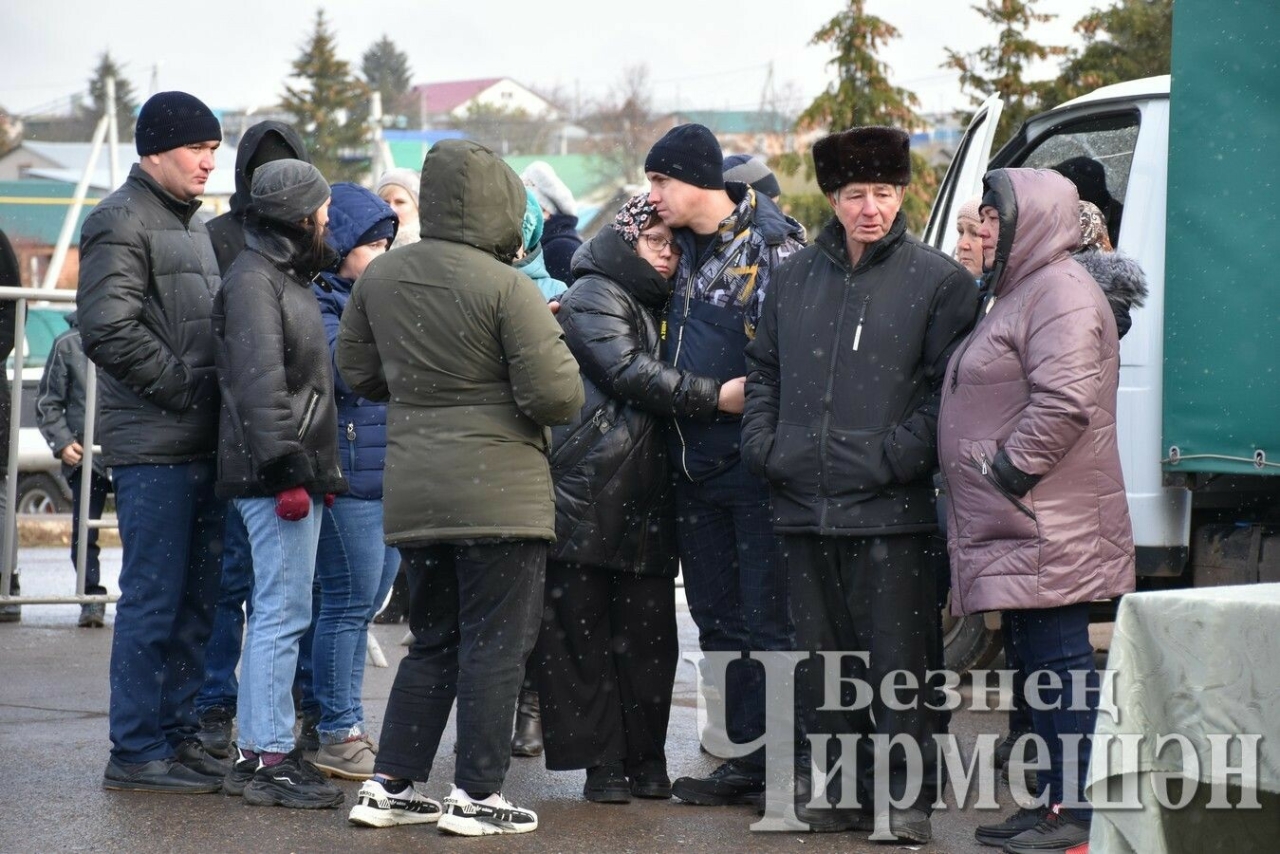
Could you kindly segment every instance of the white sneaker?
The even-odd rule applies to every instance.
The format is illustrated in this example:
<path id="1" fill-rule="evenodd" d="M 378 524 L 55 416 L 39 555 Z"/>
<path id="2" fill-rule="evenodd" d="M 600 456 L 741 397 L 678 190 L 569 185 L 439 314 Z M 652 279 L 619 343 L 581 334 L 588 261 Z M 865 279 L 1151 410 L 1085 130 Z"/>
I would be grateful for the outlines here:
<path id="1" fill-rule="evenodd" d="M 456 835 L 471 836 L 522 833 L 536 830 L 538 825 L 537 815 L 533 811 L 517 807 L 509 802 L 498 792 L 480 801 L 473 800 L 466 792 L 455 787 L 443 803 L 444 812 L 437 825 L 440 831 Z"/>
<path id="2" fill-rule="evenodd" d="M 357 795 L 357 802 L 349 814 L 349 822 L 361 826 L 382 828 L 403 825 L 434 823 L 441 819 L 442 809 L 440 802 L 417 793 L 412 785 L 400 794 L 390 794 L 377 779 L 364 781 Z"/>

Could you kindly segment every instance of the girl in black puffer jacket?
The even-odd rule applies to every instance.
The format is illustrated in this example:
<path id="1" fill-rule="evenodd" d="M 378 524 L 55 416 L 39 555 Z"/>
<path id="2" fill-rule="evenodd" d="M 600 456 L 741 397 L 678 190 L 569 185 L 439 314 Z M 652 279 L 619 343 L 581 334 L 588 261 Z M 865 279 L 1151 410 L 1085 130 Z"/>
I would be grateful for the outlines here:
<path id="1" fill-rule="evenodd" d="M 573 263 L 575 283 L 563 296 L 558 316 L 569 347 L 581 367 L 587 401 L 574 423 L 554 429 L 551 466 L 556 496 L 556 537 L 546 572 L 546 609 L 541 634 L 529 665 L 540 694 L 547 767 L 554 770 L 587 768 L 584 797 L 598 802 L 624 802 L 632 796 L 664 798 L 671 796 L 665 761 L 665 741 L 678 648 L 673 581 L 677 573 L 673 502 L 663 432 L 665 419 L 675 415 L 712 420 L 718 410 L 719 382 L 682 371 L 658 360 L 660 316 L 670 295 L 679 249 L 643 194 L 628 201 L 615 221 L 576 253 Z"/>
<path id="2" fill-rule="evenodd" d="M 287 158 L 262 165 L 254 174 L 245 232 L 246 248 L 231 265 L 213 304 L 215 354 L 222 397 L 217 492 L 233 500 L 247 527 L 252 554 L 254 582 L 243 650 L 237 712 L 240 741 L 223 788 L 252 804 L 310 808 L 337 806 L 345 796 L 295 750 L 292 688 L 300 642 L 311 621 L 312 588 L 323 504 L 348 488 L 337 459 L 336 414 L 327 338 L 310 280 L 337 258 L 323 240 L 331 189 L 314 166 Z"/>

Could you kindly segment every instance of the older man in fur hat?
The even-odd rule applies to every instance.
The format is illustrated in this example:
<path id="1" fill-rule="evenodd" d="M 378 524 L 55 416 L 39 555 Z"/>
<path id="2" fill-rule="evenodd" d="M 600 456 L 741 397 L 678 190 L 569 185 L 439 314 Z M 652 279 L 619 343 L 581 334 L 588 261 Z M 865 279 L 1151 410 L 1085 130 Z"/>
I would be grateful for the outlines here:
<path id="1" fill-rule="evenodd" d="M 778 269 L 747 355 L 748 369 L 742 436 L 743 461 L 771 483 L 775 530 L 781 535 L 798 648 L 864 654 L 869 660 L 844 659 L 844 671 L 874 687 L 871 705 L 856 712 L 820 711 L 822 683 L 817 660 L 802 665 L 800 679 L 813 694 L 801 705 L 804 732 L 904 736 L 920 750 L 924 765 L 912 767 L 901 748 L 894 748 L 879 782 L 871 741 L 859 739 L 857 756 L 842 757 L 856 768 L 857 792 L 841 792 L 838 778 L 825 788 L 804 771 L 830 769 L 840 755 L 801 755 L 796 814 L 814 830 L 876 829 L 876 839 L 924 842 L 931 838 L 930 807 L 938 792 L 934 743 L 937 715 L 925 707 L 933 693 L 923 687 L 939 629 L 937 573 L 942 564 L 932 481 L 936 463 L 936 418 L 948 357 L 974 323 L 980 293 L 962 265 L 909 236 L 901 209 L 910 174 L 908 134 L 891 127 L 861 127 L 823 137 L 813 148 L 817 179 L 835 214 L 811 244 Z M 881 689 L 884 676 L 902 670 L 915 678 L 891 700 Z M 910 794 L 913 806 L 893 809 L 876 797 L 878 781 L 897 802 Z M 828 708 L 849 701 L 827 696 Z"/>

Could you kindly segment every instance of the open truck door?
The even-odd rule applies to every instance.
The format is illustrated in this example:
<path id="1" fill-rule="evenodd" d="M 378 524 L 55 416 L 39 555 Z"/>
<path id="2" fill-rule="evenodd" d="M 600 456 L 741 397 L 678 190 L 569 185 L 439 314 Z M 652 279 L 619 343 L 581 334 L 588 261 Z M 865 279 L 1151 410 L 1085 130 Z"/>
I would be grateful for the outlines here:
<path id="1" fill-rule="evenodd" d="M 996 130 L 1003 108 L 1003 100 L 997 95 L 991 95 L 977 110 L 958 147 L 940 187 L 922 237 L 924 242 L 952 256 L 958 236 L 954 228 L 955 210 L 968 199 L 980 193 L 982 177 L 986 173 L 994 142 Z"/>

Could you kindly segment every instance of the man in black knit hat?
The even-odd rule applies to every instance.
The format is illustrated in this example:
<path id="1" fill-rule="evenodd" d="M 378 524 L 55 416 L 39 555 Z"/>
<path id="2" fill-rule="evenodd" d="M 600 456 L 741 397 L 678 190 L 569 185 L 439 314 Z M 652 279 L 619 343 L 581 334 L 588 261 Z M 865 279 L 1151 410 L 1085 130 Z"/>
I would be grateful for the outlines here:
<path id="1" fill-rule="evenodd" d="M 681 256 L 663 334 L 663 358 L 690 373 L 712 377 L 720 386 L 720 412 L 712 422 L 677 417 L 668 433 L 669 451 L 676 474 L 679 549 L 686 594 L 703 651 L 732 652 L 791 649 L 792 643 L 786 585 L 772 528 L 768 487 L 763 479 L 746 471 L 739 458 L 740 420 L 746 365 L 744 351 L 753 333 L 776 265 L 803 245 L 803 229 L 785 217 L 769 198 L 743 183 L 724 181 L 721 146 L 709 129 L 696 123 L 674 127 L 651 148 L 645 163 L 652 203 L 675 236 Z M 673 785 L 673 795 L 694 804 L 717 805 L 759 802 L 764 789 L 763 747 L 748 755 L 730 759 L 705 778 L 681 777 Z M 745 745 L 763 735 L 765 703 L 762 666 L 758 662 L 733 661 L 719 686 L 725 705 L 727 735 L 732 742 Z"/>
<path id="2" fill-rule="evenodd" d="M 948 358 L 974 323 L 980 292 L 963 266 L 908 235 L 901 207 L 911 171 L 908 134 L 889 127 L 861 127 L 824 137 L 812 148 L 818 181 L 835 213 L 811 246 L 794 256 L 777 274 L 748 352 L 747 397 L 742 426 L 742 456 L 748 466 L 772 484 L 775 529 L 781 537 L 798 649 L 869 654 L 869 664 L 844 660 L 844 675 L 861 678 L 874 689 L 869 707 L 856 712 L 817 711 L 844 703 L 841 697 L 823 697 L 820 663 L 810 660 L 798 669 L 802 728 L 807 733 L 860 735 L 856 756 L 810 756 L 802 749 L 801 768 L 831 769 L 838 759 L 856 767 L 857 795 L 829 784 L 823 804 L 820 787 L 803 773 L 797 783 L 797 816 L 814 830 L 875 829 L 877 841 L 927 842 L 931 838 L 930 811 L 937 794 L 934 737 L 939 717 L 924 706 L 935 698 L 922 685 L 938 646 L 939 603 L 936 574 L 942 567 L 932 476 L 937 467 L 936 436 L 939 399 Z M 876 780 L 871 735 L 904 736 L 921 751 L 923 765 L 911 768 L 899 747 L 890 752 L 887 780 Z M 886 673 L 911 673 L 917 684 L 897 692 L 902 704 L 887 705 L 881 690 Z M 911 808 L 893 809 L 872 799 L 884 782 L 897 803 L 916 786 Z M 862 809 L 826 807 L 857 802 Z"/>
<path id="3" fill-rule="evenodd" d="M 151 97 L 140 110 L 134 138 L 140 159 L 122 186 L 97 205 L 82 227 L 78 301 L 81 336 L 86 354 L 100 368 L 99 429 L 104 463 L 112 468 L 123 554 L 110 667 L 109 729 L 112 747 L 102 784 L 108 789 L 178 793 L 217 792 L 228 767 L 206 754 L 198 738 L 193 700 L 201 682 L 204 652 L 219 584 L 223 507 L 213 494 L 219 403 L 210 312 L 220 280 L 215 253 L 203 223 L 195 217 L 222 136 L 219 121 L 202 101 L 184 92 L 161 92 Z"/>

